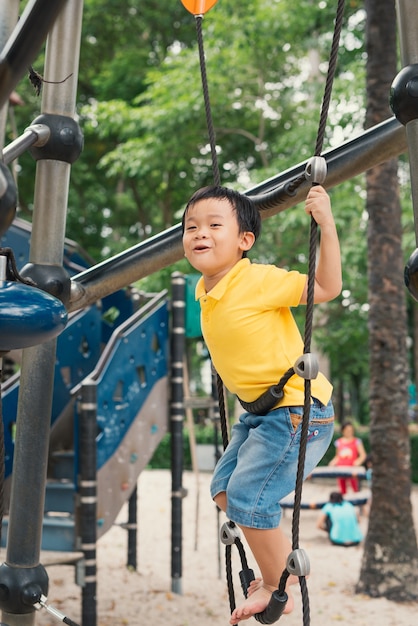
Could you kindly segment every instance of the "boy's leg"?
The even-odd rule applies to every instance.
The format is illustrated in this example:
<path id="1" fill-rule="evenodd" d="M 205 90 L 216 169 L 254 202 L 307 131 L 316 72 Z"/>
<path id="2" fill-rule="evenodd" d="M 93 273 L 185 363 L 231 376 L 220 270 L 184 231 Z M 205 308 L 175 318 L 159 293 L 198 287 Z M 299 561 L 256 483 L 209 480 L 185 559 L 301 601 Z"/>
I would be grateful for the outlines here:
<path id="1" fill-rule="evenodd" d="M 212 489 L 212 496 L 219 507 L 226 511 L 229 518 L 240 526 L 259 566 L 263 580 L 258 588 L 252 587 L 251 594 L 233 613 L 230 622 L 234 624 L 264 610 L 270 601 L 272 591 L 277 588 L 291 550 L 290 544 L 279 528 L 281 511 L 279 501 L 294 489 L 298 460 L 301 428 L 294 429 L 292 418 L 294 413 L 301 417 L 303 406 L 273 410 L 268 416 L 261 417 L 244 414 L 240 419 L 248 428 L 246 439 L 240 447 L 239 459 L 227 481 L 216 481 L 218 486 Z M 333 424 L 333 408 L 331 404 L 326 407 L 312 407 L 305 462 L 306 475 L 311 472 L 325 452 L 332 438 Z M 293 600 L 290 595 L 284 612 L 290 612 L 293 607 Z M 295 576 L 293 582 L 289 576 L 288 585 L 299 581 Z"/>
<path id="2" fill-rule="evenodd" d="M 256 614 L 261 612 L 267 607 L 273 591 L 278 588 L 281 575 L 286 567 L 287 559 L 291 551 L 291 543 L 279 527 L 274 529 L 256 529 L 240 526 L 251 551 L 258 565 L 262 577 L 260 582 L 255 586 L 247 599 L 238 607 L 234 610 L 231 616 L 231 624 L 235 624 Z M 226 492 L 221 492 L 213 499 L 221 510 L 226 511 L 227 503 Z M 293 598 L 286 589 L 289 598 L 283 613 L 290 613 L 293 608 Z M 287 586 L 298 583 L 298 578 L 294 576 L 288 576 Z"/>

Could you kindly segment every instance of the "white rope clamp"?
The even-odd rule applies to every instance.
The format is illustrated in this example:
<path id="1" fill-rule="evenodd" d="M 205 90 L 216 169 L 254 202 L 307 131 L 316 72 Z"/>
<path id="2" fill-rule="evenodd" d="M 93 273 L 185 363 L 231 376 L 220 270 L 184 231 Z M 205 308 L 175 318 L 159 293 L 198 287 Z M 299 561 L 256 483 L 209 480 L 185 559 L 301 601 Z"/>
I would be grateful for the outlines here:
<path id="1" fill-rule="evenodd" d="M 304 550 L 300 548 L 292 551 L 287 560 L 287 569 L 290 574 L 300 577 L 301 576 L 308 576 L 310 572 L 310 563 L 307 554 Z"/>
<path id="2" fill-rule="evenodd" d="M 325 158 L 320 156 L 314 156 L 309 159 L 306 166 L 305 171 L 305 177 L 307 181 L 313 184 L 321 184 L 325 181 L 327 174 L 327 164 Z"/>
<path id="3" fill-rule="evenodd" d="M 233 525 L 231 526 L 229 522 L 225 522 L 222 527 L 220 531 L 220 538 L 221 542 L 225 545 L 232 545 L 235 543 L 236 539 L 240 539 L 240 532 L 237 526 Z"/>
<path id="4" fill-rule="evenodd" d="M 319 371 L 319 363 L 316 354 L 312 353 L 305 353 L 297 359 L 294 365 L 294 370 L 297 375 L 304 379 L 309 380 L 316 379 L 318 375 Z"/>

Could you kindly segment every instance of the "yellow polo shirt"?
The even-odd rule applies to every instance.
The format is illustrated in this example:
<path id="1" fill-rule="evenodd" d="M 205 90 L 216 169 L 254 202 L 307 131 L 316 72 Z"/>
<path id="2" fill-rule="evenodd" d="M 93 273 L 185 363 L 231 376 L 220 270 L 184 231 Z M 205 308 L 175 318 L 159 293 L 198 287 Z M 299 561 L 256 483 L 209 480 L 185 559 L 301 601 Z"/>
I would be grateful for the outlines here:
<path id="1" fill-rule="evenodd" d="M 255 401 L 266 389 L 278 382 L 283 375 L 303 353 L 303 340 L 289 307 L 298 306 L 306 281 L 306 275 L 293 271 L 287 271 L 272 265 L 263 265 L 250 262 L 248 257 L 240 260 L 207 294 L 202 277 L 196 287 L 196 299 L 200 301 L 202 332 L 215 368 L 228 390 L 247 402 Z M 278 406 L 302 406 L 304 402 L 304 380 L 295 374 L 285 385 L 283 397 Z M 332 386 L 321 373 L 311 382 L 311 395 L 326 405 L 331 398 Z"/>

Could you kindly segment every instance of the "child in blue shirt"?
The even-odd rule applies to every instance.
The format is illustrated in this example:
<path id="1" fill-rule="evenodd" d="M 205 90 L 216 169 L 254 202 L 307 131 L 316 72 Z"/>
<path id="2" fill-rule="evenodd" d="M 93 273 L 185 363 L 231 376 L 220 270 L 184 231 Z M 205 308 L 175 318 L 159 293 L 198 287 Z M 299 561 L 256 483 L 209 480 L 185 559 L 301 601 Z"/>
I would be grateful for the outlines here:
<path id="1" fill-rule="evenodd" d="M 343 495 L 339 492 L 332 492 L 330 495 L 330 500 L 321 510 L 321 514 L 317 523 L 317 527 L 328 532 L 331 543 L 347 547 L 358 545 L 363 538 L 363 534 L 358 523 L 358 518 L 354 506 L 349 502 L 343 500 Z"/>

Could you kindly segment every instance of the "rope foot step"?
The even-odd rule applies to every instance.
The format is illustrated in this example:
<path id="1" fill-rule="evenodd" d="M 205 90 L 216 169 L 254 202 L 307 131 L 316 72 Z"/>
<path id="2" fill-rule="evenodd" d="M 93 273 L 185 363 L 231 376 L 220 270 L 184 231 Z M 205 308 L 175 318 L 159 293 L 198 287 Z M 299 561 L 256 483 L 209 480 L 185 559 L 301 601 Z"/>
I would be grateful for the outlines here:
<path id="1" fill-rule="evenodd" d="M 254 617 L 259 623 L 264 624 L 271 624 L 279 620 L 285 608 L 286 604 L 288 600 L 288 596 L 286 592 L 281 593 L 278 589 L 273 592 L 269 603 L 265 610 L 260 613 L 254 615 Z"/>
<path id="2" fill-rule="evenodd" d="M 255 580 L 254 570 L 248 568 L 240 571 L 239 574 L 241 585 L 245 598 L 249 597 L 248 596 L 248 589 L 250 585 L 251 582 Z"/>
<path id="3" fill-rule="evenodd" d="M 283 589 L 285 582 L 283 575 L 278 588 L 273 592 L 268 605 L 264 611 L 254 616 L 257 621 L 263 624 L 271 624 L 279 620 L 285 608 L 288 598 L 288 594 Z M 306 553 L 303 549 L 298 548 L 292 551 L 288 557 L 287 562 L 286 570 L 284 574 L 288 573 L 298 577 L 305 577 L 309 575 L 310 571 L 310 564 L 309 559 Z"/>

